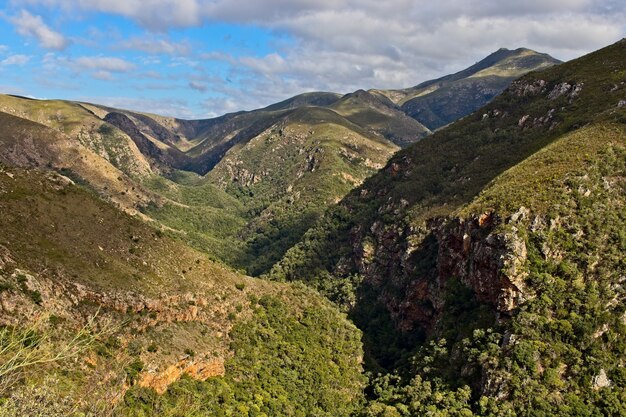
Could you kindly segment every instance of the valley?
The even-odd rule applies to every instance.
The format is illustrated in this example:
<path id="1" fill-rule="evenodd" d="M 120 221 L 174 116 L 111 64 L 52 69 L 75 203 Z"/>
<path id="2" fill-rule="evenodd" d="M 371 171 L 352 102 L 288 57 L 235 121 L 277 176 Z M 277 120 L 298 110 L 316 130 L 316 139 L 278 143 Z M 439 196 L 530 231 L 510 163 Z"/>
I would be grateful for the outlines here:
<path id="1" fill-rule="evenodd" d="M 624 40 L 567 63 L 525 48 L 499 50 L 465 70 L 403 90 L 360 90 L 346 94 L 312 91 L 260 109 L 200 120 L 186 120 L 78 101 L 38 100 L 12 95 L 0 95 L 0 233 L 0 415 L 33 415 L 35 408 L 48 415 L 133 416 L 412 416 L 619 415 L 626 412 L 624 275 L 626 231 L 626 44 Z"/>

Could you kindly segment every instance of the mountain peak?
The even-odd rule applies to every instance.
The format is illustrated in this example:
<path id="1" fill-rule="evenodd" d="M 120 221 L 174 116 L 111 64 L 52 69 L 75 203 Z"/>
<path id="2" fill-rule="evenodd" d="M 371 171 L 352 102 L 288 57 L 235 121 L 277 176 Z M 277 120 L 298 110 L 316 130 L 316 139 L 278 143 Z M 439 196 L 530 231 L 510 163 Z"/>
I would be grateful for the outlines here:
<path id="1" fill-rule="evenodd" d="M 377 90 L 378 94 L 386 97 L 401 108 L 408 116 L 412 117 L 431 130 L 437 129 L 457 119 L 474 111 L 486 103 L 507 87 L 511 81 L 531 71 L 542 69 L 562 62 L 547 54 L 538 52 L 522 47 L 513 50 L 502 47 L 464 70 L 437 79 L 426 81 L 416 86 L 401 90 Z"/>

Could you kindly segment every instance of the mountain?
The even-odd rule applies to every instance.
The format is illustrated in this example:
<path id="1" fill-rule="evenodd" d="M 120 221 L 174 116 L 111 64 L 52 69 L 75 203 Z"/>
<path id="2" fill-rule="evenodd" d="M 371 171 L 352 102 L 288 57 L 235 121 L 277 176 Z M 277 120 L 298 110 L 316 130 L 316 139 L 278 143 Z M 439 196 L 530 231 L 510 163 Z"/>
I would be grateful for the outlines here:
<path id="1" fill-rule="evenodd" d="M 275 280 L 303 280 L 345 307 L 353 321 L 363 330 L 367 369 L 387 375 L 371 380 L 369 403 L 363 415 L 421 415 L 432 407 L 446 407 L 446 413 L 469 415 L 589 415 L 602 412 L 617 415 L 626 411 L 624 291 L 626 210 L 626 79 L 626 39 L 579 59 L 520 77 L 487 106 L 394 155 L 385 168 L 362 184 L 322 218 L 269 274 Z"/>
<path id="2" fill-rule="evenodd" d="M 360 333 L 329 303 L 307 288 L 263 281 L 242 276 L 214 262 L 201 252 L 102 201 L 90 190 L 55 172 L 43 169 L 23 169 L 2 165 L 0 169 L 0 306 L 0 339 L 2 343 L 0 373 L 3 415 L 186 415 L 236 413 L 246 408 L 272 415 L 311 414 L 323 415 L 349 414 L 360 403 L 362 392 Z"/>
<path id="3" fill-rule="evenodd" d="M 193 121 L 174 120 L 126 111 L 99 107 L 99 116 L 131 137 L 142 153 L 150 158 L 153 168 L 165 172 L 174 168 L 206 175 L 206 180 L 187 178 L 185 185 L 159 180 L 157 192 L 184 187 L 189 192 L 204 195 L 225 192 L 238 201 L 212 208 L 207 214 L 203 202 L 197 199 L 189 210 L 189 202 L 174 198 L 172 203 L 143 206 L 142 211 L 172 228 L 186 233 L 194 244 L 235 266 L 255 275 L 263 274 L 313 225 L 325 208 L 342 198 L 345 194 L 382 166 L 397 149 L 395 145 L 405 147 L 431 133 L 429 129 L 405 114 L 405 109 L 378 92 L 360 90 L 343 96 L 332 93 L 306 93 L 258 110 L 229 114 L 213 119 Z M 461 73 L 444 78 L 461 86 L 475 85 L 465 83 L 469 78 L 487 80 L 490 86 L 496 80 L 502 88 L 512 80 L 512 76 L 557 62 L 544 55 L 525 50 L 513 52 L 500 51 Z M 225 230 L 237 238 L 224 245 Z M 463 116 L 475 108 L 468 104 L 458 117 Z M 218 221 L 226 210 L 228 222 Z M 168 177 L 181 179 L 181 175 L 176 174 Z M 181 222 L 180 218 L 194 220 Z"/>
<path id="4" fill-rule="evenodd" d="M 197 247 L 234 266 L 247 268 L 254 273 L 265 272 L 308 229 L 327 206 L 339 200 L 356 185 L 380 168 L 398 148 L 373 129 L 363 128 L 332 110 L 320 107 L 309 107 L 225 116 L 217 121 L 184 121 L 82 103 L 32 100 L 3 95 L 0 99 L 0 117 L 4 125 L 0 140 L 0 159 L 13 166 L 52 168 L 88 185 L 104 199 L 112 201 L 130 213 L 161 222 L 169 233 L 183 236 Z M 232 128 L 243 138 L 216 161 L 209 175 L 203 177 L 182 169 L 191 169 L 213 153 L 206 142 L 217 141 Z M 256 254 L 263 247 L 264 260 Z M 409 129 L 398 134 L 413 134 Z M 259 120 L 258 124 L 249 122 L 254 118 Z M 217 129 L 219 122 L 228 124 Z"/>
<path id="5" fill-rule="evenodd" d="M 584 58 L 523 76 L 478 112 L 433 133 L 406 113 L 394 98 L 373 90 L 346 94 L 308 93 L 262 109 L 191 121 L 85 103 L 0 96 L 0 415 L 276 415 L 363 416 L 444 414 L 525 415 L 532 408 L 551 416 L 563 410 L 587 416 L 599 410 L 622 413 L 624 380 L 623 262 L 624 240 L 624 46 L 622 42 Z M 471 74 L 499 65 L 496 58 Z M 235 269 L 262 276 L 268 280 L 247 277 Z"/>
<path id="6" fill-rule="evenodd" d="M 258 110 L 227 114 L 213 119 L 185 120 L 85 103 L 33 100 L 12 96 L 0 96 L 0 111 L 44 125 L 59 146 L 50 150 L 49 141 L 32 142 L 31 147 L 38 148 L 39 165 L 47 163 L 46 157 L 55 154 L 54 168 L 72 172 L 100 194 L 129 211 L 159 222 L 171 233 L 178 235 L 215 258 L 255 275 L 265 273 L 314 224 L 326 207 L 336 202 L 384 165 L 394 152 L 429 135 L 431 131 L 413 118 L 406 115 L 403 107 L 393 100 L 399 93 L 361 90 L 345 95 L 323 92 L 302 94 Z M 500 51 L 463 72 L 441 79 L 459 83 L 484 72 L 510 75 L 540 66 L 530 55 L 523 59 L 514 54 Z M 25 142 L 20 142 L 13 151 L 32 156 L 34 149 L 19 149 Z M 402 93 L 408 100 L 423 90 L 409 89 Z M 499 77 L 501 85 L 510 82 L 510 78 Z M 21 160 L 23 167 L 32 166 L 32 161 Z M 76 159 L 77 150 L 83 157 Z"/>
<path id="7" fill-rule="evenodd" d="M 433 80 L 427 81 L 411 88 L 399 90 L 372 90 L 372 92 L 390 99 L 395 104 L 399 106 L 401 110 L 431 130 L 435 130 L 470 114 L 486 104 L 502 91 L 515 79 L 529 72 L 544 69 L 561 62 L 546 54 L 539 53 L 525 48 L 520 48 L 513 50 L 502 48 L 477 63 L 462 71 Z"/>

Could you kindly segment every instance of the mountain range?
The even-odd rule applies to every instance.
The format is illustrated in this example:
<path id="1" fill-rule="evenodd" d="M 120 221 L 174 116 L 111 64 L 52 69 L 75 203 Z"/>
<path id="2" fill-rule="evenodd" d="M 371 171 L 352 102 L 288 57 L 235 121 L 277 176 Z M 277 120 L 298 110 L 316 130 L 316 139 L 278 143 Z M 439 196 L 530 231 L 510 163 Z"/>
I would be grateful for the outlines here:
<path id="1" fill-rule="evenodd" d="M 588 415 L 625 412 L 624 299 L 625 204 L 626 42 L 622 41 L 567 64 L 527 49 L 500 50 L 466 70 L 402 90 L 360 90 L 350 94 L 306 93 L 258 110 L 234 113 L 207 120 L 184 120 L 87 103 L 0 96 L 0 303 L 2 310 L 0 389 L 8 415 L 28 415 L 31 408 L 68 416 L 78 410 L 93 415 L 256 415 L 381 416 L 438 415 Z"/>
<path id="2" fill-rule="evenodd" d="M 343 96 L 335 93 L 306 93 L 258 110 L 234 113 L 211 119 L 190 121 L 84 103 L 61 101 L 39 101 L 10 96 L 0 97 L 0 111 L 41 124 L 55 131 L 40 134 L 57 137 L 60 144 L 73 147 L 60 156 L 50 149 L 37 151 L 49 159 L 38 163 L 57 162 L 55 168 L 72 171 L 100 193 L 133 214 L 137 211 L 163 224 L 169 232 L 185 236 L 186 240 L 214 257 L 253 275 L 265 273 L 311 227 L 328 205 L 338 202 L 352 189 L 383 166 L 394 152 L 430 134 L 430 130 L 406 114 L 404 108 L 391 100 L 398 92 L 360 90 Z M 463 94 L 464 107 L 457 116 L 467 114 L 487 101 L 488 93 L 476 96 L 477 82 L 492 93 L 499 91 L 517 74 L 546 67 L 558 62 L 551 57 L 524 49 L 500 50 L 462 72 L 422 84 L 441 86 L 442 91 L 453 85 Z M 437 90 L 427 94 L 419 86 L 406 90 L 406 98 L 420 96 L 446 101 Z M 22 149 L 22 157 L 36 158 L 30 149 Z M 37 141 L 30 146 L 49 146 L 49 141 Z M 89 155 L 78 159 L 67 152 Z"/>

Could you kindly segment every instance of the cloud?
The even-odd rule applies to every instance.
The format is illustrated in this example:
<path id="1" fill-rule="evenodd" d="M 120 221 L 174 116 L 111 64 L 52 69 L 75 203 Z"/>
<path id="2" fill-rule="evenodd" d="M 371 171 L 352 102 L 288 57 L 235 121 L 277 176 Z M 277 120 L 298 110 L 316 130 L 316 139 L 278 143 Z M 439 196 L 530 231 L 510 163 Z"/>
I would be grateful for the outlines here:
<path id="1" fill-rule="evenodd" d="M 201 23 L 200 5 L 205 1 L 190 0 L 65 0 L 20 0 L 20 4 L 45 5 L 49 7 L 60 7 L 71 13 L 82 11 L 89 12 L 101 12 L 120 15 L 132 19 L 142 26 L 154 31 L 162 32 L 171 28 L 196 26 Z"/>
<path id="2" fill-rule="evenodd" d="M 105 56 L 89 57 L 85 56 L 77 58 L 74 62 L 78 67 L 100 71 L 113 72 L 128 72 L 135 69 L 135 65 L 120 58 L 114 57 L 103 57 Z"/>
<path id="3" fill-rule="evenodd" d="M 0 91 L 4 94 L 12 94 L 17 95 L 26 96 L 27 94 L 23 89 L 16 87 L 13 85 L 8 85 L 0 84 Z"/>
<path id="4" fill-rule="evenodd" d="M 40 16 L 32 15 L 27 11 L 22 9 L 19 15 L 13 17 L 10 20 L 15 26 L 18 33 L 24 36 L 28 36 L 35 37 L 41 46 L 48 49 L 61 50 L 65 49 L 69 43 L 67 39 L 60 33 L 52 30 L 45 24 Z"/>
<path id="5" fill-rule="evenodd" d="M 1 61 L 0 62 L 0 66 L 8 66 L 13 65 L 22 66 L 29 62 L 31 58 L 30 56 L 19 54 L 15 54 L 17 55 L 12 55 L 8 57 Z"/>
<path id="6" fill-rule="evenodd" d="M 240 11 L 232 1 L 216 0 L 209 10 L 218 18 L 263 26 L 291 37 L 291 41 L 266 55 L 237 58 L 239 82 L 251 96 L 256 97 L 259 105 L 269 104 L 267 91 L 291 93 L 295 88 L 300 91 L 323 90 L 347 92 L 360 88 L 400 88 L 415 85 L 422 81 L 463 69 L 501 47 L 526 47 L 551 54 L 559 59 L 571 59 L 616 41 L 625 35 L 626 4 L 588 0 L 532 0 L 516 3 L 487 0 L 470 2 L 458 0 L 440 0 L 436 2 L 417 2 L 410 0 L 390 0 L 384 3 L 368 0 L 339 0 L 331 2 L 291 2 L 287 5 L 277 1 L 270 2 L 276 6 L 283 4 L 283 8 L 268 6 L 267 2 Z"/>
<path id="7" fill-rule="evenodd" d="M 91 102 L 117 108 L 133 110 L 187 119 L 192 119 L 200 116 L 193 112 L 186 101 L 173 98 L 152 99 L 148 98 L 109 97 L 81 97 L 77 101 Z"/>
<path id="8" fill-rule="evenodd" d="M 205 92 L 208 90 L 208 86 L 204 83 L 197 81 L 193 81 L 193 80 L 188 83 L 189 87 L 193 89 L 201 92 Z"/>
<path id="9" fill-rule="evenodd" d="M 191 46 L 186 42 L 174 42 L 163 39 L 147 38 L 140 38 L 136 37 L 120 42 L 119 48 L 137 50 L 155 55 L 164 54 L 174 56 L 186 56 L 190 54 L 191 50 Z"/>
<path id="10" fill-rule="evenodd" d="M 526 47 L 550 54 L 559 59 L 571 59 L 626 37 L 626 3 L 621 0 L 532 0 L 522 1 L 480 0 L 438 0 L 434 2 L 407 0 L 269 0 L 242 3 L 236 0 L 11 0 L 20 7 L 34 5 L 65 10 L 68 16 L 101 12 L 123 16 L 157 34 L 145 34 L 123 41 L 118 47 L 142 51 L 152 55 L 170 55 L 171 59 L 158 56 L 163 62 L 159 70 L 165 79 L 175 71 L 209 74 L 212 67 L 220 80 L 208 80 L 187 77 L 187 87 L 205 92 L 210 96 L 205 103 L 210 113 L 260 107 L 304 91 L 323 90 L 344 93 L 360 88 L 400 88 L 415 85 L 422 81 L 463 69 L 501 47 L 513 48 Z M 210 50 L 211 44 L 207 42 L 205 51 L 198 53 L 186 43 L 172 41 L 166 33 L 181 28 L 208 26 L 216 22 L 259 28 L 270 38 L 264 46 L 271 49 L 267 54 L 242 56 L 227 49 Z M 110 73 L 100 73 L 105 77 L 117 71 L 100 64 L 88 69 Z M 201 34 L 203 29 L 184 33 L 190 36 Z"/>
<path id="11" fill-rule="evenodd" d="M 92 76 L 97 79 L 104 81 L 110 81 L 114 80 L 114 78 L 111 72 L 103 70 L 98 70 L 93 73 Z"/>

